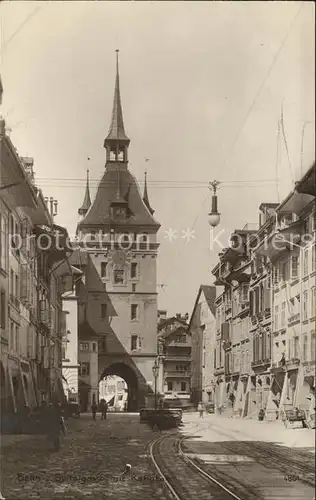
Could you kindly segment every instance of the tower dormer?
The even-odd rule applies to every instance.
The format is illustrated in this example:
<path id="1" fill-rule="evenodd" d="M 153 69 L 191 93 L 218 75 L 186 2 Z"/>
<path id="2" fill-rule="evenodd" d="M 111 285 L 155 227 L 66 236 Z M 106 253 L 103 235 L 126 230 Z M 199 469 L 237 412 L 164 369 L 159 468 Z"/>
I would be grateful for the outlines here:
<path id="1" fill-rule="evenodd" d="M 112 117 L 109 132 L 104 142 L 104 147 L 106 150 L 106 163 L 126 163 L 128 160 L 128 147 L 130 143 L 130 140 L 125 132 L 120 94 L 119 75 L 118 50 L 116 50 L 116 75 L 113 106 Z"/>

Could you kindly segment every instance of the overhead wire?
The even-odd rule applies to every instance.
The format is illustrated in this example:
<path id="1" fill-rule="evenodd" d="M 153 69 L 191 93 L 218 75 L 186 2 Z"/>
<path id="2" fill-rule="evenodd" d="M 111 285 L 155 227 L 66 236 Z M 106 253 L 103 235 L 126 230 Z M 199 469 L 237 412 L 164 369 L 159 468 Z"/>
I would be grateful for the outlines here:
<path id="1" fill-rule="evenodd" d="M 294 25 L 305 2 L 301 2 L 299 7 L 288 28 L 283 39 L 282 40 L 280 45 L 274 56 L 272 61 L 264 78 L 261 83 L 257 92 L 248 110 L 240 128 L 235 138 L 229 151 L 224 160 L 220 165 L 216 177 L 219 173 L 223 174 L 224 169 L 227 165 L 227 162 L 235 146 L 238 141 L 251 113 L 262 90 L 267 80 L 268 79 L 275 64 L 286 42 L 290 32 Z"/>
<path id="2" fill-rule="evenodd" d="M 279 204 L 280 202 L 280 195 L 279 188 L 278 175 L 279 157 L 279 151 L 280 133 L 280 120 L 278 120 L 277 131 L 277 139 L 276 156 L 275 171 L 276 179 L 275 179 L 277 194 L 277 198 Z"/>
<path id="3" fill-rule="evenodd" d="M 197 223 L 201 213 L 202 212 L 209 197 L 209 193 L 208 191 L 207 195 L 203 201 L 203 202 L 194 220 L 191 231 L 193 233 L 195 229 Z M 164 278 L 163 283 L 166 283 L 171 274 L 171 273 L 174 268 L 174 262 L 177 260 L 181 253 L 183 249 L 183 247 L 181 247 L 180 250 L 178 250 L 176 257 L 172 263 L 167 274 L 166 275 L 165 280 Z"/>
<path id="4" fill-rule="evenodd" d="M 283 103 L 282 102 L 281 113 L 281 119 L 280 121 L 283 138 L 287 155 L 288 163 L 288 165 L 290 172 L 292 180 L 292 182 L 294 182 L 294 178 L 293 171 L 290 159 L 288 146 L 286 136 L 284 124 Z"/>
<path id="5" fill-rule="evenodd" d="M 279 47 L 275 54 L 273 59 L 263 80 L 261 83 L 249 109 L 248 110 L 240 128 L 235 138 L 228 154 L 224 160 L 221 164 L 218 170 L 222 176 L 223 171 L 232 152 L 235 146 L 238 141 L 241 134 L 248 119 L 265 84 L 286 42 L 290 32 L 295 23 L 302 8 L 304 2 L 301 2 L 300 6 L 291 22 Z M 284 123 L 282 123 L 283 135 L 286 146 L 288 158 L 290 162 L 289 157 L 287 145 L 284 128 Z M 166 282 L 172 270 L 172 266 L 167 275 Z M 195 222 L 196 223 L 200 214 L 200 211 Z M 203 204 L 204 207 L 207 198 L 206 198 Z M 234 186 L 235 189 L 238 186 Z M 195 224 L 193 228 L 194 230 Z"/>

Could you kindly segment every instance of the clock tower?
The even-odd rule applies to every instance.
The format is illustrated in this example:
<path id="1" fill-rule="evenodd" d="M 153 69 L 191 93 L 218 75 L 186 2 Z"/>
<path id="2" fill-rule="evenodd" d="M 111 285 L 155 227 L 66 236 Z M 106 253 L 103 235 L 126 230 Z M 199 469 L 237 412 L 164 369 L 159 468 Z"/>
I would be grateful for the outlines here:
<path id="1" fill-rule="evenodd" d="M 81 247 L 89 253 L 93 266 L 91 273 L 97 273 L 104 286 L 105 293 L 99 294 L 91 287 L 87 296 L 87 320 L 98 336 L 98 374 L 99 380 L 108 375 L 117 375 L 123 378 L 128 386 L 128 410 L 135 411 L 144 404 L 146 395 L 152 391 L 153 383 L 153 367 L 157 353 L 157 303 L 156 264 L 158 248 L 157 235 L 160 225 L 153 216 L 153 211 L 149 204 L 147 183 L 142 197 L 135 179 L 128 167 L 128 152 L 130 140 L 125 131 L 120 92 L 118 52 L 116 50 L 116 75 L 112 116 L 109 131 L 104 141 L 106 153 L 105 171 L 99 184 L 95 198 L 84 214 L 77 227 L 77 237 Z"/>

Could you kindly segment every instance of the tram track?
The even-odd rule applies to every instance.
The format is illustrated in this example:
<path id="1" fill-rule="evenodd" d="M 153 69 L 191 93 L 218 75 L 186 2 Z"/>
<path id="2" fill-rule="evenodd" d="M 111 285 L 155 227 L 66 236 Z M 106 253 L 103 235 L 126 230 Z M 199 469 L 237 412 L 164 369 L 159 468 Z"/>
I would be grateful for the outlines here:
<path id="1" fill-rule="evenodd" d="M 213 429 L 219 434 L 228 438 L 236 444 L 233 446 L 229 446 L 226 442 L 222 445 L 231 451 L 245 455 L 255 459 L 257 463 L 261 463 L 265 467 L 277 469 L 286 475 L 296 475 L 300 481 L 311 486 L 315 487 L 315 471 L 314 466 L 307 461 L 305 456 L 305 462 L 303 459 L 304 455 L 300 453 L 303 462 L 299 462 L 291 457 L 287 456 L 287 451 L 282 449 L 277 453 L 270 448 L 267 443 L 258 444 L 252 441 L 247 442 L 241 441 L 231 434 L 224 431 L 221 427 L 212 424 L 208 428 Z M 312 462 L 312 457 L 310 461 Z"/>
<path id="2" fill-rule="evenodd" d="M 185 438 L 181 437 L 176 433 L 162 435 L 150 444 L 150 455 L 153 463 L 159 475 L 162 479 L 172 499 L 179 500 L 195 500 L 198 494 L 199 500 L 251 500 L 255 499 L 259 500 L 259 497 L 251 492 L 242 496 L 232 491 L 212 475 L 197 464 L 186 455 L 182 448 L 182 443 Z"/>

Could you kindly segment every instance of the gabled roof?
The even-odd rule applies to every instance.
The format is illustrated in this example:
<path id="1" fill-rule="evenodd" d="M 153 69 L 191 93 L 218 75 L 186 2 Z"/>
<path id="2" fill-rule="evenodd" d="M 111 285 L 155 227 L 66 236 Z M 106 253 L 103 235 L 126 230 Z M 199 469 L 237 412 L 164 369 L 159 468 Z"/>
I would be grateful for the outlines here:
<path id="1" fill-rule="evenodd" d="M 201 293 L 203 293 L 208 306 L 214 316 L 215 316 L 216 310 L 215 306 L 216 294 L 216 287 L 214 286 L 205 285 L 201 285 L 198 291 L 197 297 L 194 305 L 189 324 L 189 329 L 190 329 L 193 317 L 201 295 Z"/>

